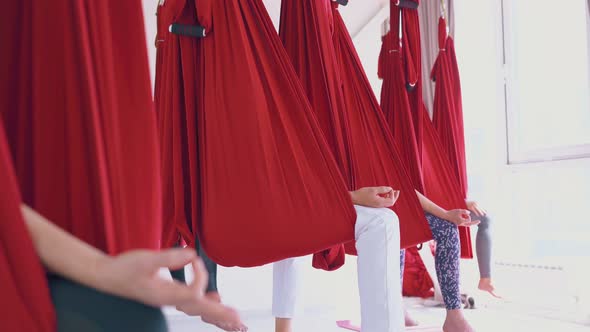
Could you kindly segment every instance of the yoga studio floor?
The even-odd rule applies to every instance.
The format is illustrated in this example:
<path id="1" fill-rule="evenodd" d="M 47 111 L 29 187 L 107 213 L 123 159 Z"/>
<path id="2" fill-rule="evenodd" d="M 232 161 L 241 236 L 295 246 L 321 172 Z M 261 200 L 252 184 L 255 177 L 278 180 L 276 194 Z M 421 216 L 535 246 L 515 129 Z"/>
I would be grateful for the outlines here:
<path id="1" fill-rule="evenodd" d="M 498 301 L 478 291 L 471 291 L 476 300 L 477 309 L 464 311 L 478 332 L 590 332 L 590 317 L 587 310 L 573 310 L 572 300 L 557 290 L 553 291 L 547 285 L 557 282 L 565 285 L 558 275 L 534 272 L 533 275 L 496 266 L 497 284 L 506 296 L 511 294 L 511 300 Z M 310 259 L 306 263 L 304 295 L 306 308 L 304 316 L 296 321 L 295 332 L 347 332 L 336 326 L 336 320 L 350 320 L 357 326 L 359 321 L 358 290 L 356 284 L 356 262 L 352 259 L 338 271 L 328 273 L 312 269 Z M 249 269 L 233 269 L 219 268 L 219 283 L 224 301 L 240 309 L 243 319 L 252 332 L 273 332 L 274 320 L 271 315 L 272 267 L 266 266 Z M 428 332 L 441 331 L 440 327 L 444 318 L 444 310 L 420 299 L 406 298 L 404 303 L 414 317 L 424 326 L 436 327 L 438 323 L 439 329 L 419 330 L 415 332 Z M 201 322 L 199 318 L 188 317 L 172 308 L 166 308 L 165 312 L 168 318 L 172 332 L 213 332 L 218 330 Z M 477 280 L 477 272 L 473 264 L 466 264 L 462 268 L 466 280 Z M 522 287 L 525 283 L 531 287 Z M 542 301 L 538 294 L 543 294 Z"/>
<path id="2" fill-rule="evenodd" d="M 533 332 L 547 331 L 552 332 L 582 332 L 590 330 L 590 327 L 560 321 L 548 318 L 544 318 L 526 313 L 516 313 L 505 310 L 491 309 L 478 309 L 466 311 L 467 317 L 473 324 L 478 332 Z M 304 332 L 346 332 L 346 330 L 336 327 L 335 320 L 351 317 L 336 317 L 334 313 L 327 311 L 307 312 L 304 317 L 297 322 L 295 331 Z M 197 318 L 187 317 L 173 310 L 166 310 L 172 332 L 207 332 L 220 331 L 213 327 L 205 325 Z M 268 311 L 258 313 L 243 313 L 246 324 L 251 332 L 273 332 L 273 320 Z M 421 306 L 416 306 L 409 309 L 424 326 L 434 326 L 442 321 L 444 311 L 439 308 L 432 308 Z M 421 331 L 443 331 L 439 328 Z"/>

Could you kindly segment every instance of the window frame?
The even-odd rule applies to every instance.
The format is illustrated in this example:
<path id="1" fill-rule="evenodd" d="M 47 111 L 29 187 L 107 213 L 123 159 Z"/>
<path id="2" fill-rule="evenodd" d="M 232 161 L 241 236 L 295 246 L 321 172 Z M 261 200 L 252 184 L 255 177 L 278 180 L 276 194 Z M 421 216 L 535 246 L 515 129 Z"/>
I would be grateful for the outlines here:
<path id="1" fill-rule="evenodd" d="M 518 123 L 518 109 L 516 101 L 517 89 L 517 80 L 514 68 L 514 51 L 512 46 L 514 41 L 507 31 L 512 31 L 513 27 L 514 16 L 512 5 L 514 0 L 501 0 L 501 37 L 503 58 L 502 65 L 504 84 L 505 112 L 506 126 L 505 131 L 507 164 L 511 165 L 575 159 L 590 158 L 590 144 L 569 145 L 555 148 L 525 149 L 519 141 L 518 132 L 519 128 Z M 590 80 L 590 1 L 585 1 L 586 7 L 586 23 L 588 34 L 588 61 L 589 65 L 588 80 Z"/>

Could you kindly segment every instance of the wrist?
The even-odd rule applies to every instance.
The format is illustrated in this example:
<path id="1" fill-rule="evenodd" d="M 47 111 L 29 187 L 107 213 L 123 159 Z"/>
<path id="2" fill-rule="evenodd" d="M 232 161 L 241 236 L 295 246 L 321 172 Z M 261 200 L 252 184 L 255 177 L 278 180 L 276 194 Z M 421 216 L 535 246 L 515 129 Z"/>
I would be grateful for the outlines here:
<path id="1" fill-rule="evenodd" d="M 96 257 L 91 264 L 90 286 L 107 293 L 114 294 L 118 294 L 119 285 L 112 270 L 114 261 L 114 257 L 105 254 L 101 254 Z"/>
<path id="2" fill-rule="evenodd" d="M 357 196 L 355 191 L 351 191 L 349 192 L 351 199 L 351 200 L 354 205 L 358 205 L 357 202 Z"/>

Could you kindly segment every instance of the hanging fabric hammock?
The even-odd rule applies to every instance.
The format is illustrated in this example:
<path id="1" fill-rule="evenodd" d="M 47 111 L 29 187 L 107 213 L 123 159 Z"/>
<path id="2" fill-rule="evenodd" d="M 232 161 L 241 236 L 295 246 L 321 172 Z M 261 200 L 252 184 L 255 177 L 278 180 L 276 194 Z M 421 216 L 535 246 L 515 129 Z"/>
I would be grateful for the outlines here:
<path id="1" fill-rule="evenodd" d="M 200 199 L 200 178 L 199 147 L 197 143 L 197 132 L 196 109 L 198 104 L 197 93 L 197 39 L 184 37 L 169 32 L 169 27 L 172 22 L 188 25 L 197 25 L 194 1 L 168 0 L 158 6 L 157 16 L 156 57 L 156 69 L 155 100 L 160 140 L 160 151 L 162 171 L 163 217 L 163 247 L 170 247 L 178 243 L 179 235 L 189 246 L 194 246 Z"/>
<path id="2" fill-rule="evenodd" d="M 461 91 L 459 74 L 453 38 L 447 35 L 447 25 L 444 18 L 440 17 L 438 26 L 439 44 L 439 54 L 432 70 L 431 78 L 436 84 L 433 112 L 433 122 L 436 129 L 441 140 L 442 145 L 449 158 L 455 173 L 460 182 L 464 197 L 467 197 L 468 187 L 466 167 L 465 146 Z"/>
<path id="3" fill-rule="evenodd" d="M 366 186 L 389 185 L 396 189 L 401 189 L 402 193 L 394 208 L 401 220 L 402 246 L 408 246 L 428 240 L 431 236 L 422 211 L 397 150 L 390 141 L 382 138 L 389 135 L 381 112 L 367 80 L 343 22 L 338 12 L 332 10 L 338 5 L 328 0 L 318 1 L 304 0 L 306 1 L 284 0 L 282 4 L 280 34 L 284 44 L 314 108 L 316 117 L 326 119 L 321 122 L 323 131 L 326 136 L 332 136 L 331 142 L 343 142 L 345 154 L 342 164 L 351 166 L 341 168 L 349 182 L 351 190 Z M 314 256 L 314 267 L 331 270 L 336 268 L 344 262 L 344 255 L 341 246 Z M 353 241 L 346 246 L 347 253 L 355 253 Z M 332 144 L 332 150 L 338 157 L 340 145 Z"/>
<path id="4" fill-rule="evenodd" d="M 391 5 L 401 9 L 402 17 L 402 40 L 404 57 L 406 82 L 408 93 L 408 97 L 413 118 L 413 122 L 419 154 L 422 152 L 422 134 L 423 128 L 421 112 L 421 108 L 423 108 L 422 90 L 423 90 L 421 74 L 422 72 L 421 55 L 420 32 L 419 17 L 417 8 L 421 0 L 406 0 L 405 3 L 413 3 L 413 6 L 406 6 L 401 7 L 395 4 L 402 4 L 396 0 L 391 0 Z"/>
<path id="5" fill-rule="evenodd" d="M 0 97 L 0 113 L 4 120 L 24 201 L 61 227 L 82 240 L 111 254 L 134 248 L 159 248 L 161 233 L 161 197 L 155 121 L 151 100 L 144 28 L 140 1 L 97 1 L 83 2 L 71 1 L 24 1 L 22 7 L 3 11 L 0 20 L 12 22 L 6 36 L 2 36 L 3 43 L 10 52 L 0 52 L 0 71 L 5 75 Z"/>
<path id="6" fill-rule="evenodd" d="M 356 179 L 356 186 L 361 187 L 385 183 L 401 189 L 403 193 L 394 208 L 400 219 L 401 248 L 410 247 L 433 238 L 407 172 L 405 163 L 401 160 L 401 156 L 394 143 L 381 109 L 368 80 L 345 24 L 339 12 L 337 3 L 332 3 L 333 10 L 334 30 L 333 39 L 340 70 L 345 100 L 347 106 L 351 136 L 356 138 L 352 143 L 357 172 L 364 177 Z"/>
<path id="7" fill-rule="evenodd" d="M 413 117 L 409 102 L 405 78 L 402 50 L 399 37 L 400 15 L 400 10 L 398 6 L 392 5 L 390 11 L 390 31 L 382 39 L 382 46 L 379 58 L 379 75 L 383 82 L 381 92 L 381 107 L 391 130 L 395 142 L 408 169 L 414 188 L 424 193 L 424 186 L 421 165 L 421 155 L 416 136 Z"/>
<path id="8" fill-rule="evenodd" d="M 161 78 L 158 82 L 158 101 L 161 133 L 167 148 L 174 147 L 168 154 L 170 166 L 167 172 L 183 169 L 176 179 L 165 184 L 165 191 L 179 196 L 167 199 L 165 209 L 167 218 L 174 219 L 166 224 L 182 225 L 189 203 L 193 220 L 193 228 L 207 253 L 217 263 L 228 266 L 256 266 L 286 258 L 318 252 L 335 244 L 353 240 L 355 213 L 342 176 L 321 132 L 300 84 L 261 0 L 204 0 L 198 1 L 174 0 L 165 2 L 163 8 L 167 12 L 159 17 L 165 54 L 177 54 L 160 59 Z M 197 21 L 204 29 L 206 37 L 191 42 L 182 40 L 191 37 L 176 37 L 165 31 L 172 23 L 190 24 Z M 190 62 L 193 42 L 196 47 L 195 63 Z M 196 3 L 196 20 L 191 8 Z M 186 72 L 194 66 L 195 72 Z"/>
<path id="9" fill-rule="evenodd" d="M 344 103 L 338 65 L 335 57 L 331 34 L 333 28 L 330 20 L 326 19 L 326 14 L 331 14 L 331 6 L 330 1 L 316 1 L 282 0 L 281 5 L 281 14 L 279 32 L 282 41 L 310 102 L 316 118 L 332 152 L 338 162 L 340 170 L 345 178 L 349 190 L 354 190 L 354 183 L 355 175 L 351 167 L 353 163 L 350 142 L 351 141 L 347 119 L 344 115 L 346 109 Z M 338 269 L 345 263 L 345 246 L 341 244 L 314 254 L 312 265 L 316 268 L 331 271 Z"/>
<path id="10" fill-rule="evenodd" d="M 381 107 L 394 137 L 394 141 L 397 145 L 408 168 L 415 189 L 424 193 L 424 185 L 422 171 L 421 153 L 416 138 L 413 115 L 408 98 L 408 85 L 405 78 L 406 76 L 404 60 L 406 58 L 402 52 L 400 36 L 400 19 L 401 9 L 392 3 L 390 7 L 390 29 L 382 38 L 382 46 L 379 58 L 378 76 L 382 79 L 381 100 Z M 425 267 L 416 247 L 406 249 L 402 290 L 404 296 L 413 296 L 428 297 L 432 291 L 433 283 Z M 414 87 L 417 79 L 413 79 Z"/>
<path id="11" fill-rule="evenodd" d="M 0 321 L 4 331 L 28 331 L 49 332 L 56 331 L 55 319 L 44 269 L 42 267 L 38 257 L 35 252 L 30 236 L 21 215 L 21 201 L 9 151 L 5 140 L 4 127 L 0 118 L 0 187 L 0 239 L 0 267 L 0 283 L 2 287 L 2 296 L 0 296 Z M 1 17 L 7 21 L 0 22 L 0 30 L 7 31 L 11 28 L 3 25 L 10 19 L 6 17 Z M 4 7 L 4 11 L 17 16 L 12 9 Z"/>
<path id="12" fill-rule="evenodd" d="M 413 14 L 404 14 L 408 11 L 416 11 L 416 9 L 401 8 L 396 5 L 397 1 L 392 1 L 390 9 L 391 15 L 390 20 L 391 28 L 388 34 L 384 37 L 379 62 L 381 66 L 380 71 L 383 76 L 382 101 L 382 106 L 390 127 L 393 131 L 396 142 L 401 142 L 405 145 L 403 157 L 409 169 L 420 169 L 421 172 L 415 172 L 414 180 L 421 173 L 423 182 L 414 181 L 416 190 L 421 190 L 429 199 L 446 209 L 466 208 L 465 200 L 452 168 L 424 106 L 421 100 L 421 92 L 415 96 L 416 90 L 421 88 L 421 78 L 411 75 L 408 79 L 408 70 L 404 73 L 401 69 L 402 64 L 420 63 L 420 58 L 414 55 L 419 52 L 419 39 L 417 43 L 413 40 L 419 36 L 419 25 L 416 30 Z M 459 227 L 462 257 L 467 258 L 472 258 L 471 242 L 469 228 Z M 421 127 L 420 136 L 414 140 L 411 136 L 414 116 L 409 116 L 410 113 L 417 116 Z M 400 24 L 400 10 L 402 14 L 402 27 L 411 25 L 402 29 L 403 36 L 401 47 L 399 42 Z M 416 109 L 412 109 L 413 104 L 406 101 L 418 96 L 421 102 L 413 105 L 419 105 Z M 414 142 L 418 145 L 419 151 L 412 149 Z M 411 82 L 404 89 L 404 82 Z M 407 92 L 409 86 L 413 86 L 413 90 Z M 409 22 L 404 22 L 406 17 L 410 17 Z M 416 158 L 414 154 L 419 154 L 421 158 Z M 421 69 L 417 68 L 417 73 L 421 73 Z"/>
<path id="13" fill-rule="evenodd" d="M 338 5 L 333 3 L 334 34 L 333 38 L 341 75 L 345 99 L 348 110 L 347 114 L 351 128 L 351 136 L 365 139 L 352 142 L 359 173 L 364 175 L 362 181 L 356 183 L 359 187 L 389 183 L 402 190 L 402 194 L 393 209 L 400 218 L 401 246 L 404 248 L 428 241 L 432 236 L 418 199 L 414 192 L 410 178 L 400 154 L 394 143 L 386 121 L 366 75 L 345 24 L 338 10 Z M 367 150 L 367 146 L 374 147 Z"/>

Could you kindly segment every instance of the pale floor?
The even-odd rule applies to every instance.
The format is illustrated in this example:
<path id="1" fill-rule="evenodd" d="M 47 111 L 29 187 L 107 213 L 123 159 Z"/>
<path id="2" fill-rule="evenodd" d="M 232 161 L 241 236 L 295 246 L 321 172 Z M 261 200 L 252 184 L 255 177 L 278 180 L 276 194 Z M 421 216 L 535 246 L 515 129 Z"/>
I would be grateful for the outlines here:
<path id="1" fill-rule="evenodd" d="M 565 322 L 550 318 L 542 317 L 543 314 L 526 312 L 508 304 L 504 309 L 497 306 L 465 311 L 467 317 L 478 332 L 536 332 L 541 331 L 554 332 L 590 332 L 590 326 Z M 338 317 L 332 310 L 318 311 L 306 312 L 305 316 L 297 320 L 295 332 L 344 332 L 347 331 L 336 327 L 335 320 L 349 319 L 352 317 Z M 171 332 L 212 332 L 220 330 L 202 323 L 199 319 L 185 316 L 173 310 L 165 310 L 170 324 Z M 444 313 L 443 309 L 418 305 L 410 306 L 410 311 L 417 320 L 424 326 L 436 326 L 442 323 Z M 243 318 L 249 327 L 249 331 L 256 332 L 273 332 L 274 321 L 269 312 L 259 312 L 257 313 L 243 313 Z M 358 321 L 353 318 L 353 323 Z"/>

